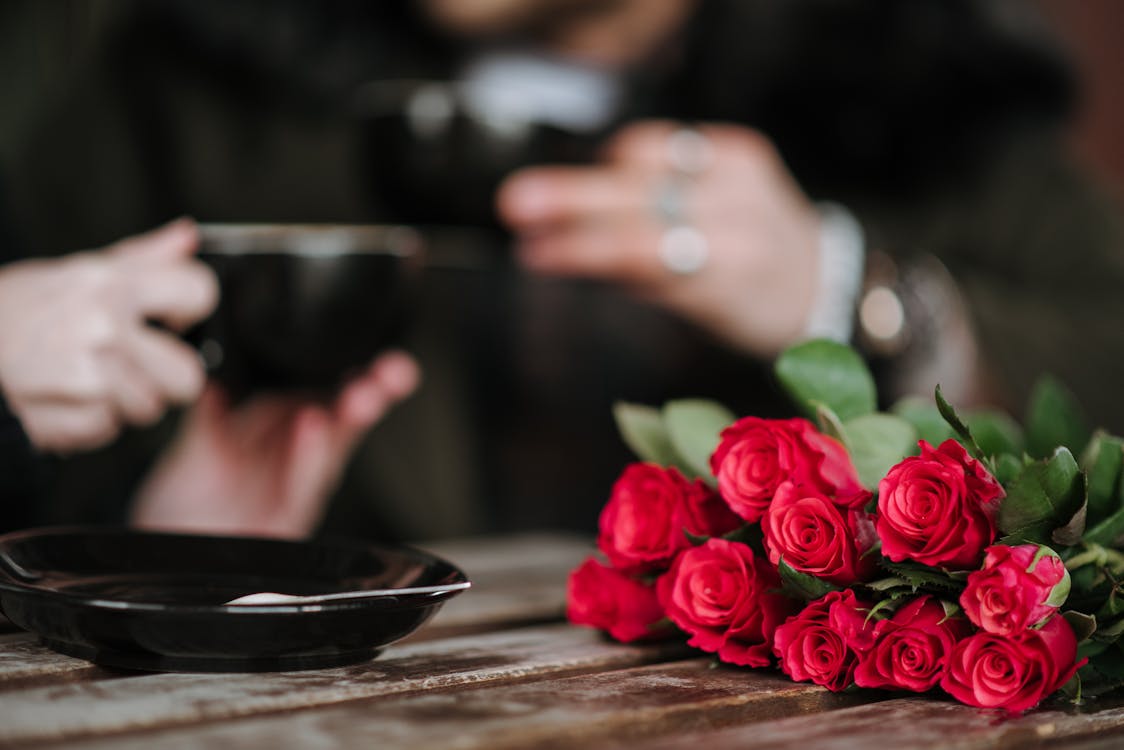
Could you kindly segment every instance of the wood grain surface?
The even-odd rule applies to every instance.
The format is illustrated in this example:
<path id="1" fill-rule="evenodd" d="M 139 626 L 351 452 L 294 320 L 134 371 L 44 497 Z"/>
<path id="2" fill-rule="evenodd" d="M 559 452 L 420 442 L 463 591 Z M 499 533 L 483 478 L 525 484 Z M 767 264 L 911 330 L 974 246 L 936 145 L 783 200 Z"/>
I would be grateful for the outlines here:
<path id="1" fill-rule="evenodd" d="M 149 674 L 107 669 L 49 651 L 31 634 L 0 630 L 0 747 L 111 748 L 463 748 L 602 748 L 609 750 L 692 748 L 841 748 L 974 750 L 987 748 L 1058 747 L 1093 750 L 1124 747 L 1124 697 L 1105 699 L 1078 708 L 1059 702 L 1017 718 L 976 710 L 936 696 L 902 697 L 876 691 L 829 692 L 807 684 L 794 683 L 778 672 L 717 666 L 676 644 L 622 645 L 563 622 L 566 573 L 592 549 L 585 539 L 531 535 L 430 545 L 429 549 L 464 568 L 475 588 L 450 602 L 416 637 L 391 646 L 377 660 L 341 668 L 265 674 Z"/>

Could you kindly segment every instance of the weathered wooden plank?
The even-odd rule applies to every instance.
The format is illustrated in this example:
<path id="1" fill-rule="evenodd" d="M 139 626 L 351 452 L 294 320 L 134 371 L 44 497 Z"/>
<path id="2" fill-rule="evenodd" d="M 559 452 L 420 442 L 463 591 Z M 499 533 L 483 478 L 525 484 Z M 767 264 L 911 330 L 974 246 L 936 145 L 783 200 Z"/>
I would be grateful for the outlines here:
<path id="1" fill-rule="evenodd" d="M 335 669 L 280 673 L 219 675 L 189 674 L 157 674 L 90 683 L 81 682 L 5 693 L 0 701 L 0 743 L 14 743 L 160 727 L 324 705 L 365 698 L 444 689 L 491 682 L 524 680 L 546 675 L 604 671 L 655 662 L 683 652 L 679 645 L 627 646 L 611 643 L 590 630 L 555 625 L 423 642 L 392 648 L 384 657 L 365 664 Z"/>
<path id="2" fill-rule="evenodd" d="M 426 546 L 429 550 L 461 566 L 474 584 L 471 591 L 450 601 L 418 636 L 425 638 L 440 637 L 450 632 L 492 629 L 516 625 L 562 619 L 565 609 L 565 589 L 569 572 L 594 550 L 588 538 L 551 534 L 523 534 L 513 536 L 440 542 Z"/>
<path id="3" fill-rule="evenodd" d="M 1124 747 L 1124 708 L 1120 704 L 1092 705 L 1083 708 L 1042 709 L 1020 716 L 1008 717 L 996 712 L 979 710 L 947 700 L 917 697 L 896 699 L 831 712 L 830 717 L 791 718 L 701 733 L 677 733 L 646 744 L 646 750 L 669 750 L 695 746 L 716 750 L 738 750 L 750 746 L 764 750 L 810 747 L 826 750 L 851 750 L 855 748 L 925 748 L 929 750 L 980 750 L 994 748 L 1068 747 L 1078 743 L 1094 743 L 1092 747 Z M 618 740 L 600 745 L 605 750 L 625 750 L 630 743 Z"/>
<path id="4" fill-rule="evenodd" d="M 26 633 L 0 634 L 0 691 L 24 688 L 34 684 L 81 679 L 92 679 L 115 674 L 85 661 L 61 655 L 47 649 L 39 644 L 35 636 Z"/>
<path id="5" fill-rule="evenodd" d="M 704 729 L 740 722 L 819 711 L 855 703 L 856 695 L 837 696 L 815 687 L 794 683 L 772 672 L 711 668 L 707 658 L 682 662 L 464 691 L 432 692 L 387 700 L 354 702 L 342 706 L 149 733 L 72 743 L 67 747 L 140 749 L 149 747 L 310 748 L 349 748 L 353 747 L 493 749 L 560 746 L 585 747 L 605 737 L 643 739 L 690 727 Z"/>

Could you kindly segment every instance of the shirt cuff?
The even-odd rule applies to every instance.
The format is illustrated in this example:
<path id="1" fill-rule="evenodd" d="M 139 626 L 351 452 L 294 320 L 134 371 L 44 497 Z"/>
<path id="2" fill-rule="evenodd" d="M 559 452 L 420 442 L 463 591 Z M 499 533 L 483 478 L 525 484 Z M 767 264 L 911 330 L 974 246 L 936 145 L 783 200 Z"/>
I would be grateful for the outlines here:
<path id="1" fill-rule="evenodd" d="M 854 331 L 856 303 L 862 288 L 866 250 L 864 233 L 860 224 L 847 208 L 835 203 L 820 203 L 817 207 L 820 214 L 819 271 L 815 297 L 803 333 L 803 339 L 826 338 L 842 343 L 850 343 Z"/>

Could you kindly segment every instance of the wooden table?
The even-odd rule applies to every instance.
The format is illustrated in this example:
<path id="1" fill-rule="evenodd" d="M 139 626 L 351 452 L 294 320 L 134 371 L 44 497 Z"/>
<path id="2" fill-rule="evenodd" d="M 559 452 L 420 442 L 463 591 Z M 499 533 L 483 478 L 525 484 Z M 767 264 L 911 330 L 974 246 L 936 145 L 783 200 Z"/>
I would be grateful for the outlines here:
<path id="1" fill-rule="evenodd" d="M 1010 720 L 933 697 L 894 697 L 869 690 L 835 695 L 814 686 L 793 683 L 775 671 L 719 667 L 674 645 L 626 646 L 609 642 L 592 631 L 569 626 L 562 621 L 566 572 L 590 551 L 587 541 L 549 536 L 526 536 L 428 546 L 463 567 L 474 581 L 475 589 L 450 602 L 430 625 L 369 663 L 334 669 L 264 674 L 147 674 L 111 670 L 53 653 L 0 619 L 0 747 L 135 748 L 217 747 L 252 748 L 632 748 L 642 742 L 644 748 L 867 748 L 1124 747 L 1124 699 L 1105 700 L 1081 709 L 1052 707 Z"/>

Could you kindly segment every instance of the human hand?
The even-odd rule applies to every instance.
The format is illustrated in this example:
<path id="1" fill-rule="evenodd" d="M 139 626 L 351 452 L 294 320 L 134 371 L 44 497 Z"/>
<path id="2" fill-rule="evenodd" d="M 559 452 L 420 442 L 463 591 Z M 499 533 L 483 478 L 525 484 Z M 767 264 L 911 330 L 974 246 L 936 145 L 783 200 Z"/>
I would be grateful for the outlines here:
<path id="1" fill-rule="evenodd" d="M 694 155 L 706 163 L 694 165 L 693 174 L 675 173 L 668 148 L 680 127 L 668 122 L 649 121 L 624 128 L 609 143 L 603 163 L 590 167 L 547 166 L 525 169 L 510 177 L 501 187 L 497 200 L 499 213 L 517 235 L 519 260 L 530 270 L 547 274 L 584 277 L 619 283 L 697 323 L 733 345 L 762 357 L 775 354 L 800 337 L 813 304 L 818 281 L 819 215 L 791 177 L 771 143 L 755 131 L 734 125 L 705 125 L 696 129 L 704 138 L 695 145 L 707 152 Z M 661 258 L 660 245 L 674 223 L 655 209 L 660 190 L 677 185 L 682 188 L 674 207 L 705 242 L 705 261 L 690 273 L 674 273 Z"/>
<path id="2" fill-rule="evenodd" d="M 286 395 L 261 395 L 235 407 L 218 385 L 209 385 L 196 405 L 187 414 L 179 435 L 140 489 L 134 502 L 133 521 L 139 527 L 167 530 L 299 538 L 311 532 L 322 515 L 324 505 L 357 441 L 392 405 L 409 395 L 418 385 L 419 371 L 414 359 L 399 351 L 381 355 L 365 373 L 349 382 L 329 405 Z"/>
<path id="3" fill-rule="evenodd" d="M 151 319 L 179 331 L 210 313 L 218 298 L 217 282 L 208 268 L 192 258 L 198 241 L 195 224 L 181 219 L 149 233 L 126 239 L 102 250 L 76 253 L 61 258 L 21 261 L 0 269 L 0 389 L 34 446 L 41 450 L 63 452 L 92 448 L 113 438 L 124 424 L 147 425 L 157 420 L 169 405 L 191 402 L 199 393 L 206 377 L 195 351 L 171 333 L 147 325 Z"/>

